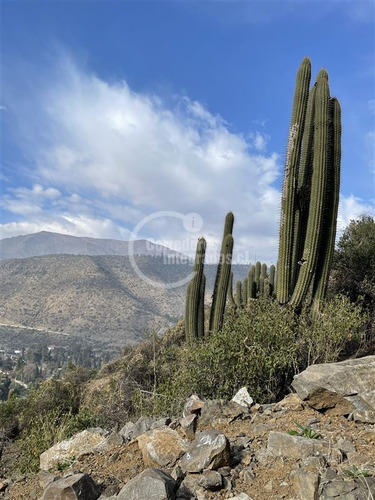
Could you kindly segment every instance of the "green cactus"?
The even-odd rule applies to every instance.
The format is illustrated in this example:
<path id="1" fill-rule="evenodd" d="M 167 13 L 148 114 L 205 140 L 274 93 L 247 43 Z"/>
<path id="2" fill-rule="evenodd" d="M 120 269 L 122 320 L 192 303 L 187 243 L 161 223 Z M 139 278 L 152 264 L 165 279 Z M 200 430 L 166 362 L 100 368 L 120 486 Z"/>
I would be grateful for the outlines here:
<path id="1" fill-rule="evenodd" d="M 279 248 L 279 255 L 277 289 L 277 298 L 280 304 L 285 304 L 289 300 L 291 293 L 291 272 L 294 228 L 296 205 L 296 187 L 301 148 L 311 75 L 311 63 L 309 59 L 305 58 L 299 68 L 296 80 L 296 88 L 293 101 L 292 116 L 289 134 L 284 176 L 281 206 L 281 214 Z"/>
<path id="2" fill-rule="evenodd" d="M 254 278 L 255 283 L 256 293 L 260 292 L 259 291 L 259 284 L 261 273 L 261 263 L 258 261 L 255 266 L 255 280 Z"/>
<path id="3" fill-rule="evenodd" d="M 237 280 L 236 285 L 236 294 L 235 298 L 236 304 L 238 308 L 242 308 L 243 301 L 242 296 L 242 282 L 239 280 Z"/>
<path id="4" fill-rule="evenodd" d="M 204 238 L 199 238 L 197 245 L 194 269 L 194 275 L 187 288 L 187 292 L 185 316 L 185 330 L 186 340 L 191 343 L 197 338 L 204 335 L 204 305 L 205 283 L 205 277 L 203 272 L 206 247 L 206 242 Z"/>
<path id="5" fill-rule="evenodd" d="M 233 289 L 233 282 L 234 278 L 233 271 L 231 271 L 230 279 L 229 283 L 228 292 L 228 298 L 231 305 L 235 310 L 237 306 L 237 305 L 234 298 Z"/>
<path id="6" fill-rule="evenodd" d="M 319 246 L 321 242 L 321 237 L 323 230 L 325 198 L 326 194 L 327 180 L 328 149 L 329 129 L 329 95 L 328 76 L 326 70 L 321 70 L 318 75 L 315 102 L 315 118 L 314 147 L 313 168 L 311 186 L 311 192 L 309 208 L 309 214 L 304 247 L 298 279 L 289 304 L 296 309 L 299 310 L 306 295 L 317 267 Z M 278 274 L 278 283 L 281 278 Z"/>
<path id="7" fill-rule="evenodd" d="M 251 299 L 256 298 L 256 293 L 254 277 L 255 275 L 255 268 L 256 267 L 252 266 L 248 273 L 248 299 Z"/>
<path id="8" fill-rule="evenodd" d="M 245 277 L 244 280 L 242 289 L 243 293 L 242 294 L 243 306 L 246 306 L 248 302 L 248 277 Z"/>
<path id="9" fill-rule="evenodd" d="M 219 261 L 216 274 L 214 287 L 212 301 L 210 316 L 209 325 L 209 331 L 215 331 L 214 326 L 214 317 L 218 314 L 217 309 L 218 308 L 217 303 L 219 291 L 219 285 L 221 277 L 222 265 L 223 257 L 225 249 L 225 239 L 227 236 L 232 234 L 234 222 L 234 216 L 232 212 L 230 212 L 226 215 L 224 227 L 222 244 L 221 248 Z"/>
<path id="10" fill-rule="evenodd" d="M 217 293 L 216 306 L 212 324 L 212 331 L 215 332 L 220 331 L 222 328 L 224 318 L 226 303 L 227 294 L 230 278 L 233 247 L 233 238 L 231 234 L 228 234 L 224 239 L 223 244 L 223 248 L 220 277 L 217 289 Z"/>
<path id="11" fill-rule="evenodd" d="M 328 174 L 326 198 L 326 207 L 324 225 L 324 231 L 322 238 L 317 266 L 313 287 L 313 309 L 316 313 L 320 308 L 320 304 L 326 293 L 330 269 L 334 251 L 339 200 L 340 178 L 341 146 L 341 110 L 339 102 L 335 97 L 330 102 L 330 144 L 329 151 Z"/>

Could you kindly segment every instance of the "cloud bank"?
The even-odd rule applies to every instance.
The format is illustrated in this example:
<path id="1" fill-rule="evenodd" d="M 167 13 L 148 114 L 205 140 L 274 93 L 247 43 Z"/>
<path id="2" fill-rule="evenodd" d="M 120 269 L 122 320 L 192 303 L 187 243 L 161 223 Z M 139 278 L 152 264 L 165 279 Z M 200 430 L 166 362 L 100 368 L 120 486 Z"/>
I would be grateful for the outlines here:
<path id="1" fill-rule="evenodd" d="M 184 214 L 198 213 L 204 221 L 200 232 L 207 238 L 210 251 L 218 251 L 224 216 L 230 209 L 235 215 L 235 243 L 237 260 L 276 262 L 280 195 L 279 188 L 282 165 L 277 152 L 268 152 L 269 136 L 255 129 L 244 135 L 235 131 L 222 117 L 213 114 L 200 103 L 185 96 L 171 96 L 167 103 L 156 95 L 134 92 L 125 81 L 107 82 L 81 68 L 66 56 L 60 62 L 58 68 L 32 95 L 33 106 L 26 109 L 20 98 L 5 104 L 21 126 L 18 130 L 29 160 L 19 185 L 8 189 L 1 203 L 2 209 L 11 215 L 1 227 L 3 237 L 45 230 L 81 236 L 128 238 L 131 231 L 145 216 L 158 211 L 173 211 Z M 173 246 L 173 241 L 189 240 L 192 250 L 200 233 L 188 232 L 179 219 L 160 217 L 144 227 L 138 237 L 146 237 Z M 358 198 L 351 197 L 342 200 L 339 225 L 344 227 L 349 220 L 367 209 Z"/>

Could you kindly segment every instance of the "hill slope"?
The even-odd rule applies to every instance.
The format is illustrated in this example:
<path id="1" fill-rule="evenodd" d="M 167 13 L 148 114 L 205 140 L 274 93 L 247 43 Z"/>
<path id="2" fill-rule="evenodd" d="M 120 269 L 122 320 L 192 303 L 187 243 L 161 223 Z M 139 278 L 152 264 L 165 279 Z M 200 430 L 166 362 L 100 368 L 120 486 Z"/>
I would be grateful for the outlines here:
<path id="1" fill-rule="evenodd" d="M 44 231 L 37 233 L 8 238 L 0 240 L 0 259 L 21 258 L 54 254 L 91 255 L 116 255 L 129 256 L 129 242 L 112 239 L 103 239 L 84 237 L 79 237 Z M 144 255 L 159 256 L 163 253 L 170 255 L 181 255 L 176 252 L 160 245 L 156 245 L 147 240 L 135 240 L 133 249 L 134 255 Z"/>
<path id="2" fill-rule="evenodd" d="M 144 334 L 167 327 L 183 315 L 185 300 L 185 286 L 167 290 L 151 286 L 137 275 L 132 267 L 128 257 L 116 256 L 91 256 L 52 255 L 48 256 L 5 260 L 0 263 L 0 280 L 2 284 L 0 295 L 0 323 L 19 325 L 77 335 L 85 335 L 94 340 L 105 341 L 116 346 L 137 343 Z M 159 283 L 174 282 L 188 276 L 192 269 L 189 264 L 173 264 L 165 265 L 160 257 L 139 256 L 135 258 L 140 269 L 146 276 Z M 213 287 L 216 266 L 206 266 L 208 289 L 208 297 Z M 234 266 L 235 276 L 244 276 L 248 270 L 248 266 Z"/>

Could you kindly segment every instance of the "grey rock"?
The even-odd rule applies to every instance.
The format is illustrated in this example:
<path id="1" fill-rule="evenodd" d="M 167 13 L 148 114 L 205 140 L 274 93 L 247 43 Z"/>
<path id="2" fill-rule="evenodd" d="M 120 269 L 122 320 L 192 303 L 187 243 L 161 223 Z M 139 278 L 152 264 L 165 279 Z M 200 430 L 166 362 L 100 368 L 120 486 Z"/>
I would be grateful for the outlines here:
<path id="1" fill-rule="evenodd" d="M 153 468 L 149 468 L 136 476 L 127 483 L 121 490 L 117 497 L 120 500 L 175 500 L 175 492 L 177 488 L 177 483 L 170 475 L 159 469 Z"/>
<path id="2" fill-rule="evenodd" d="M 137 437 L 138 445 L 142 453 L 143 459 L 146 466 L 153 466 L 158 465 L 163 467 L 168 466 L 173 466 L 181 455 L 188 449 L 188 442 L 182 439 L 176 431 L 168 427 L 164 427 L 162 428 L 157 428 L 147 432 Z"/>
<path id="3" fill-rule="evenodd" d="M 74 458 L 76 459 L 86 454 L 94 453 L 99 448 L 107 443 L 107 439 L 105 431 L 102 429 L 99 428 L 95 429 L 88 429 L 76 434 L 68 440 L 60 442 L 51 447 L 40 455 L 40 469 L 47 471 L 56 467 L 58 463 L 63 463 Z"/>
<path id="4" fill-rule="evenodd" d="M 192 413 L 193 414 L 187 415 L 188 416 L 182 418 L 180 421 L 181 430 L 186 437 L 191 440 L 193 440 L 195 436 L 196 424 L 197 415 Z"/>
<path id="5" fill-rule="evenodd" d="M 294 490 L 296 495 L 299 500 L 318 500 L 319 492 L 319 477 L 318 473 L 307 472 L 300 469 L 296 469 L 291 472 L 290 477 Z"/>
<path id="6" fill-rule="evenodd" d="M 320 493 L 319 500 L 331 500 L 337 498 L 341 500 L 367 500 L 375 495 L 375 478 L 371 477 L 364 477 L 349 481 L 338 479 L 322 484 L 320 488 Z"/>
<path id="7" fill-rule="evenodd" d="M 199 482 L 200 476 L 196 474 L 192 475 L 187 475 L 182 482 L 177 492 L 177 497 L 182 499 L 191 500 L 196 499 L 196 495 L 199 488 Z"/>
<path id="8" fill-rule="evenodd" d="M 375 423 L 375 411 L 359 410 L 355 411 L 351 414 L 350 419 L 354 420 L 356 422 L 368 423 L 373 424 Z"/>
<path id="9" fill-rule="evenodd" d="M 44 490 L 50 483 L 59 479 L 59 477 L 52 474 L 52 473 L 45 471 L 44 472 L 43 470 L 38 473 L 38 478 L 40 487 Z"/>
<path id="10" fill-rule="evenodd" d="M 205 469 L 216 469 L 223 466 L 229 465 L 230 459 L 229 443 L 225 435 L 218 431 L 214 430 L 205 431 L 199 432 L 180 461 L 180 466 L 184 472 L 198 473 Z"/>
<path id="11" fill-rule="evenodd" d="M 90 476 L 83 474 L 74 474 L 53 482 L 48 485 L 43 494 L 41 500 L 96 500 L 100 495 L 100 490 Z"/>
<path id="12" fill-rule="evenodd" d="M 152 426 L 156 420 L 150 417 L 141 417 L 134 423 L 130 422 L 126 423 L 120 431 L 120 435 L 124 438 L 125 441 L 129 441 L 133 440 L 140 435 L 150 430 Z"/>
<path id="13" fill-rule="evenodd" d="M 249 410 L 245 407 L 233 401 L 215 400 L 207 400 L 201 410 L 201 416 L 198 422 L 199 426 L 209 426 L 213 427 L 224 424 L 228 424 L 237 419 L 250 416 Z"/>
<path id="14" fill-rule="evenodd" d="M 201 410 L 204 405 L 204 401 L 203 401 L 196 395 L 194 394 L 189 397 L 184 406 L 183 412 L 183 416 L 184 418 L 188 416 L 189 415 L 194 414 L 199 415 L 201 412 Z"/>
<path id="15" fill-rule="evenodd" d="M 223 479 L 220 473 L 216 471 L 210 470 L 205 470 L 201 475 L 198 481 L 199 486 L 203 487 L 206 490 L 214 491 L 219 490 L 221 489 L 223 481 Z"/>
<path id="16" fill-rule="evenodd" d="M 315 392 L 320 388 L 339 394 L 347 399 L 353 398 L 349 401 L 359 409 L 371 410 L 375 411 L 375 355 L 356 359 L 351 359 L 336 363 L 329 363 L 313 365 L 309 366 L 306 370 L 295 376 L 292 386 L 302 400 L 307 400 Z"/>
<path id="17" fill-rule="evenodd" d="M 271 431 L 268 438 L 267 450 L 275 456 L 298 459 L 301 458 L 306 458 L 310 456 L 318 456 L 329 452 L 329 443 L 330 442 L 318 439 L 311 439 L 303 437 L 291 435 L 275 431 Z"/>
<path id="18" fill-rule="evenodd" d="M 253 499 L 246 494 L 244 493 L 242 493 L 236 496 L 231 498 L 231 500 L 251 500 Z"/>

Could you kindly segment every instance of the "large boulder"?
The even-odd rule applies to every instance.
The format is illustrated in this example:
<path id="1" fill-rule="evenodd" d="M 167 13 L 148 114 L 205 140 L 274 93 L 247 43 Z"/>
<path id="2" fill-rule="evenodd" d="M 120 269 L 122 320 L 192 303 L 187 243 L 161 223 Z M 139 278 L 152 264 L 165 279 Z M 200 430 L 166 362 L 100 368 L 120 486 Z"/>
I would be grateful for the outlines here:
<path id="1" fill-rule="evenodd" d="M 76 459 L 84 455 L 100 451 L 107 451 L 109 448 L 108 434 L 102 429 L 96 428 L 94 429 L 87 429 L 75 435 L 68 440 L 63 441 L 56 444 L 44 452 L 40 456 L 40 469 L 47 471 L 54 468 L 59 464 Z"/>
<path id="2" fill-rule="evenodd" d="M 90 476 L 80 473 L 82 474 L 74 474 L 52 482 L 48 485 L 43 494 L 41 500 L 96 500 L 100 495 L 100 490 Z"/>
<path id="3" fill-rule="evenodd" d="M 190 445 L 186 453 L 182 458 L 180 462 L 181 469 L 185 472 L 198 473 L 206 469 L 216 469 L 223 466 L 229 465 L 230 461 L 230 457 L 229 442 L 224 434 L 215 430 L 198 432 L 194 440 Z"/>
<path id="4" fill-rule="evenodd" d="M 178 485 L 174 479 L 168 474 L 159 469 L 153 468 L 149 468 L 136 476 L 127 483 L 121 490 L 117 497 L 120 500 L 175 500 L 175 494 Z"/>
<path id="5" fill-rule="evenodd" d="M 188 448 L 188 443 L 182 439 L 176 431 L 168 427 L 158 428 L 145 433 L 137 437 L 138 444 L 143 456 L 143 460 L 146 466 L 154 466 L 156 465 L 164 467 L 169 466 L 173 466 L 177 460 Z"/>
<path id="6" fill-rule="evenodd" d="M 324 391 L 328 392 L 324 395 L 326 407 L 332 407 L 342 402 L 343 397 L 349 404 L 345 410 L 348 414 L 352 410 L 356 409 L 361 410 L 375 410 L 375 355 L 356 359 L 351 359 L 340 362 L 312 365 L 302 372 L 294 377 L 292 386 L 302 400 L 306 400 L 308 404 L 311 399 L 315 405 L 320 403 L 320 409 L 324 409 L 322 406 L 322 400 Z"/>

